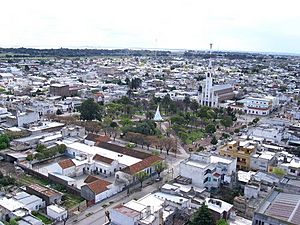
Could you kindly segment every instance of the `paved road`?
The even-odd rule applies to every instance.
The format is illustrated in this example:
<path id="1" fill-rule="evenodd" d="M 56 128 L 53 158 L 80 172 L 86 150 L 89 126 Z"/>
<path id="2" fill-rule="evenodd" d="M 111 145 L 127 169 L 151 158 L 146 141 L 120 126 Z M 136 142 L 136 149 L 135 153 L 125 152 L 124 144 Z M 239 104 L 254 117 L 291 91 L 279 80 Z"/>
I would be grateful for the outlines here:
<path id="1" fill-rule="evenodd" d="M 92 206 L 76 217 L 73 217 L 68 220 L 66 224 L 87 225 L 101 225 L 107 222 L 107 218 L 105 216 L 105 211 L 111 209 L 117 205 L 121 203 L 125 203 L 133 199 L 137 199 L 157 190 L 163 183 L 163 181 L 162 181 L 158 183 L 153 183 L 153 184 L 145 187 L 140 191 L 138 191 L 128 196 L 126 191 L 121 193 L 110 199 L 99 204 Z M 103 207 L 104 204 L 109 205 L 108 207 L 104 208 Z M 110 205 L 109 202 L 114 202 Z"/>

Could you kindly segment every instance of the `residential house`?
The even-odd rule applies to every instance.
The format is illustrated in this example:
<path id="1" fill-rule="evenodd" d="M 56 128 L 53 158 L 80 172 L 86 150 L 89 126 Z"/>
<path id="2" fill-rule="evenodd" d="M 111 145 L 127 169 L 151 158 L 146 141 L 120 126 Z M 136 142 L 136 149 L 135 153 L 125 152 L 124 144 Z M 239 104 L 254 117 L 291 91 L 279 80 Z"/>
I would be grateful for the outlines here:
<path id="1" fill-rule="evenodd" d="M 233 158 L 215 155 L 208 153 L 194 153 L 187 159 L 181 162 L 179 166 L 179 172 L 180 176 L 187 178 L 192 180 L 192 184 L 198 187 L 202 188 L 204 187 L 209 189 L 214 188 L 218 188 L 221 184 L 230 183 L 232 178 L 236 171 L 236 166 L 237 160 Z"/>
<path id="2" fill-rule="evenodd" d="M 51 205 L 47 206 L 46 212 L 49 217 L 56 221 L 63 221 L 67 219 L 68 215 L 67 210 L 64 208 L 60 206 L 56 205 Z"/>
<path id="3" fill-rule="evenodd" d="M 221 156 L 225 156 L 235 158 L 237 159 L 237 169 L 246 170 L 250 170 L 250 167 L 251 155 L 255 153 L 257 149 L 257 143 L 251 140 L 241 140 L 235 141 L 235 140 L 227 143 L 227 145 L 223 146 L 220 150 L 220 152 L 219 152 Z"/>
<path id="4" fill-rule="evenodd" d="M 93 176 L 89 176 L 85 181 L 86 184 L 81 187 L 81 196 L 88 201 L 88 205 L 94 204 L 99 202 L 111 196 L 116 193 L 117 193 L 117 189 L 113 187 L 112 183 L 109 182 Z"/>
<path id="5" fill-rule="evenodd" d="M 75 166 L 76 168 L 76 164 L 75 164 L 72 159 L 66 159 L 62 160 L 57 163 L 60 171 L 59 170 L 60 174 L 61 174 L 65 176 L 71 177 L 75 177 L 76 175 L 75 170 L 76 172 Z"/>
<path id="6" fill-rule="evenodd" d="M 266 172 L 270 171 L 271 167 L 275 165 L 276 159 L 276 153 L 268 151 L 257 151 L 256 153 L 251 155 L 250 164 L 250 165 L 251 170 L 255 170 L 268 171 Z"/>
<path id="7" fill-rule="evenodd" d="M 14 199 L 23 204 L 24 204 L 24 207 L 30 211 L 37 211 L 45 207 L 45 203 L 42 198 L 40 198 L 34 195 L 31 195 L 23 191 L 21 192 L 16 193 L 16 195 L 12 197 Z"/>

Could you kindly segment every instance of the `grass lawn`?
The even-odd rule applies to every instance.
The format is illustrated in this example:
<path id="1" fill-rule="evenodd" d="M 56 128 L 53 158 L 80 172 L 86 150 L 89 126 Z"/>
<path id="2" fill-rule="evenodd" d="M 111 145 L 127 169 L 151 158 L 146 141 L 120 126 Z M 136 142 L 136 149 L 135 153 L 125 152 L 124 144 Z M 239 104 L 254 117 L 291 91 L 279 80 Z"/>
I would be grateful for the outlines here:
<path id="1" fill-rule="evenodd" d="M 38 184 L 46 186 L 50 184 L 51 183 L 47 180 L 35 177 L 30 175 L 24 174 L 21 176 L 17 177 L 17 181 L 25 185 L 36 184 Z"/>
<path id="2" fill-rule="evenodd" d="M 38 212 L 33 212 L 33 215 L 39 219 L 45 224 L 52 224 L 53 222 L 53 221 L 44 215 Z"/>
<path id="3" fill-rule="evenodd" d="M 72 208 L 79 204 L 80 203 L 84 200 L 81 196 L 74 195 L 69 193 L 65 193 L 63 198 L 64 200 L 62 206 L 66 208 Z"/>

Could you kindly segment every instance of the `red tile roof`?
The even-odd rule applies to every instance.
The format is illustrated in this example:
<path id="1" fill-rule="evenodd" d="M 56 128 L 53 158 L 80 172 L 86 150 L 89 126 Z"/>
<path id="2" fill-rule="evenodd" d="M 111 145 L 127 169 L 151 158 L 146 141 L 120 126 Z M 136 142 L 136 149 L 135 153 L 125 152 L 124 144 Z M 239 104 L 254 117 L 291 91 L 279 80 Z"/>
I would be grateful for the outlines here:
<path id="1" fill-rule="evenodd" d="M 100 179 L 98 179 L 92 182 L 87 184 L 87 185 L 91 191 L 93 191 L 96 195 L 105 191 L 108 190 L 107 186 L 111 184 L 110 182 Z"/>
<path id="2" fill-rule="evenodd" d="M 100 179 L 94 176 L 90 175 L 84 180 L 84 183 L 90 183 L 95 181 Z"/>
<path id="3" fill-rule="evenodd" d="M 122 172 L 127 173 L 133 175 L 149 167 L 155 163 L 163 160 L 158 156 L 152 155 L 147 158 L 141 161 L 130 166 L 126 167 L 123 170 L 122 168 Z"/>
<path id="4" fill-rule="evenodd" d="M 87 137 L 84 139 L 98 143 L 105 142 L 107 142 L 111 140 L 109 136 L 105 135 L 99 135 L 91 133 L 88 133 Z"/>
<path id="5" fill-rule="evenodd" d="M 96 154 L 93 158 L 93 160 L 101 162 L 108 164 L 110 164 L 115 160 L 105 157 L 106 156 L 102 156 L 98 154 Z"/>
<path id="6" fill-rule="evenodd" d="M 62 169 L 65 169 L 75 166 L 75 163 L 70 159 L 64 159 L 66 160 L 62 160 L 58 162 L 58 163 Z"/>

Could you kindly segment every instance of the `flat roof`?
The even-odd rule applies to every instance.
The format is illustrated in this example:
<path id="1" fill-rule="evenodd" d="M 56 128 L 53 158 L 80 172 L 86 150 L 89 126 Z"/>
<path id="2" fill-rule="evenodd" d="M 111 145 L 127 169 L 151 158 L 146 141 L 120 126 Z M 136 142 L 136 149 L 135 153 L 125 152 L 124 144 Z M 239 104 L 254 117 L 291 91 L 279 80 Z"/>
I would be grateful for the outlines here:
<path id="1" fill-rule="evenodd" d="M 99 147 L 95 146 L 91 146 L 81 143 L 76 142 L 74 143 L 69 144 L 66 146 L 70 149 L 73 149 L 81 152 L 88 155 L 94 155 L 98 154 L 102 156 L 104 156 L 111 159 L 116 160 L 121 164 L 128 166 L 130 166 L 143 160 L 134 157 L 123 154 Z"/>
<path id="2" fill-rule="evenodd" d="M 12 212 L 13 211 L 18 210 L 16 209 L 24 208 L 24 204 L 20 203 L 20 202 L 12 198 L 8 198 L 4 197 L 5 198 L 0 199 L 0 204 L 2 207 L 7 209 Z"/>
<path id="3" fill-rule="evenodd" d="M 232 161 L 233 160 L 229 159 L 223 157 L 212 155 L 211 154 L 210 161 L 212 163 L 219 163 L 219 162 L 223 163 L 228 164 L 232 163 Z"/>
<path id="4" fill-rule="evenodd" d="M 49 209 L 50 209 L 55 212 L 60 214 L 61 213 L 65 212 L 66 210 L 66 209 L 60 206 L 56 205 L 50 205 L 46 208 Z"/>
<path id="5" fill-rule="evenodd" d="M 189 165 L 195 167 L 202 168 L 202 169 L 207 167 L 208 165 L 209 167 L 209 164 L 204 162 L 197 161 L 191 160 L 189 160 L 184 163 L 187 165 Z"/>

